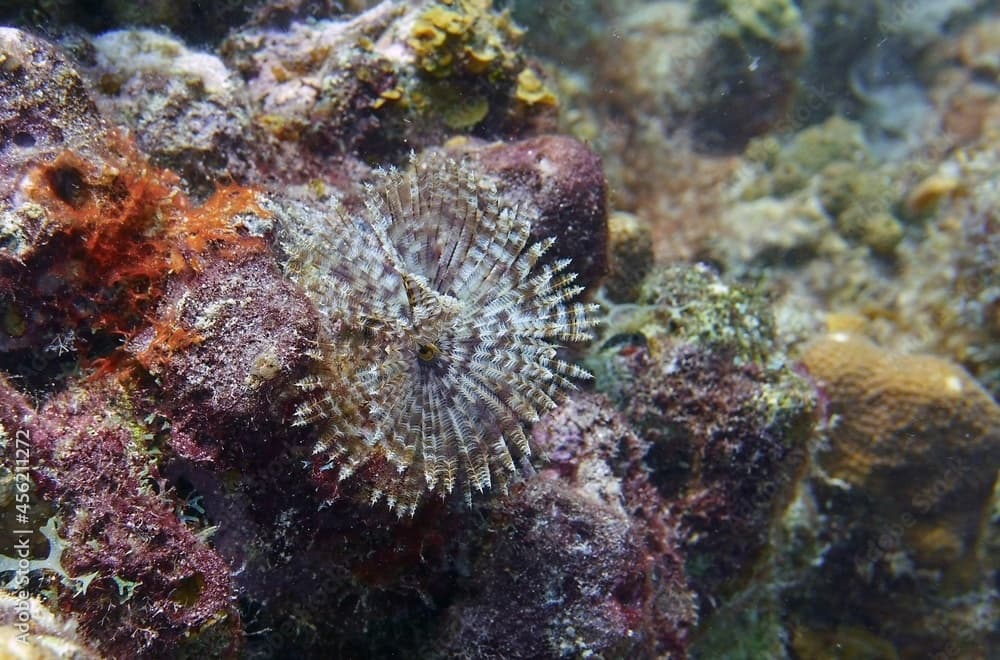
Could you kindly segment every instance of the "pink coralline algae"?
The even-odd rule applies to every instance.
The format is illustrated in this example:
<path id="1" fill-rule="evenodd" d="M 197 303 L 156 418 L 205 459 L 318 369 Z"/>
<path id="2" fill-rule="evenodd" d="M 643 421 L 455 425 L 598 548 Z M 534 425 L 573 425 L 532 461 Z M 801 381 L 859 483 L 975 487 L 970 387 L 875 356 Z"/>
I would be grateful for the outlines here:
<path id="1" fill-rule="evenodd" d="M 36 498 L 51 505 L 62 522 L 58 533 L 68 550 L 63 556 L 63 570 L 72 578 L 88 577 L 84 588 L 52 583 L 58 608 L 76 620 L 87 639 L 101 639 L 101 650 L 115 657 L 172 656 L 200 648 L 216 658 L 234 654 L 241 644 L 242 633 L 228 564 L 175 515 L 173 500 L 156 464 L 150 458 L 156 438 L 141 421 L 128 417 L 127 395 L 112 383 L 91 384 L 85 389 L 75 385 L 36 411 L 4 381 L 0 386 L 0 424 L 6 430 L 19 430 L 29 441 Z M 7 443 L 5 451 L 14 452 L 14 443 Z"/>
<path id="2" fill-rule="evenodd" d="M 230 260 L 215 260 L 199 271 L 173 277 L 156 312 L 157 322 L 129 341 L 125 349 L 143 366 L 144 391 L 157 402 L 148 407 L 172 420 L 171 444 L 178 455 L 199 462 L 247 461 L 247 455 L 259 454 L 267 440 L 284 437 L 295 404 L 293 383 L 305 375 L 312 361 L 308 356 L 318 329 L 314 310 L 300 290 L 281 275 L 273 259 L 249 253 Z"/>

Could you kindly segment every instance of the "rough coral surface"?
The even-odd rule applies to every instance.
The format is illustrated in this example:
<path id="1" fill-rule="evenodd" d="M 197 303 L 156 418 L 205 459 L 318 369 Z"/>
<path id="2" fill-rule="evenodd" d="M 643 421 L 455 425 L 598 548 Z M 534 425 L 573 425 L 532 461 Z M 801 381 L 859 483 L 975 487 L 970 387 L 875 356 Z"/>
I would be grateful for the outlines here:
<path id="1" fill-rule="evenodd" d="M 253 174 L 252 144 L 254 138 L 246 108 L 245 85 L 216 55 L 190 49 L 180 40 L 149 30 L 120 30 L 106 33 L 93 40 L 96 61 L 84 71 L 94 81 L 95 99 L 105 117 L 130 129 L 143 150 L 157 166 L 169 168 L 180 175 L 188 188 L 201 195 L 209 195 L 220 180 L 246 182 Z"/>
<path id="2" fill-rule="evenodd" d="M 645 459 L 652 473 L 650 478 L 668 504 L 670 522 L 678 527 L 691 568 L 691 579 L 701 593 L 714 593 L 737 586 L 739 569 L 756 561 L 769 543 L 771 525 L 778 510 L 788 502 L 793 485 L 806 462 L 803 441 L 811 427 L 811 393 L 790 375 L 767 374 L 754 365 L 737 366 L 725 357 L 686 344 L 667 345 L 655 356 L 648 348 L 627 344 L 619 346 L 613 357 L 632 379 L 612 394 L 649 446 Z"/>
<path id="3" fill-rule="evenodd" d="M 475 594 L 461 598 L 448 610 L 445 632 L 436 642 L 443 658 L 469 652 L 475 657 L 558 657 L 594 654 L 617 657 L 660 657 L 663 653 L 679 652 L 694 617 L 692 597 L 678 578 L 679 566 L 645 548 L 641 528 L 632 526 L 627 516 L 558 481 L 539 479 L 518 492 L 491 516 L 491 533 L 469 569 L 478 574 Z M 496 599 L 494 594 L 508 594 L 510 598 Z"/>
<path id="4" fill-rule="evenodd" d="M 804 350 L 803 360 L 821 393 L 830 417 L 827 426 L 828 444 L 816 447 L 816 470 L 798 496 L 799 523 L 787 525 L 788 547 L 811 548 L 804 556 L 824 555 L 824 561 L 809 565 L 798 578 L 801 586 L 791 595 L 802 647 L 807 648 L 836 627 L 847 631 L 860 626 L 868 630 L 868 644 L 896 649 L 903 658 L 932 652 L 971 658 L 987 645 L 995 605 L 990 585 L 992 568 L 986 549 L 990 529 L 995 529 L 994 505 L 1000 408 L 963 369 L 937 356 L 898 354 L 857 335 L 836 333 L 818 339 Z M 802 524 L 811 517 L 819 517 L 823 524 Z"/>
<path id="5" fill-rule="evenodd" d="M 87 92 L 86 85 L 70 58 L 47 42 L 26 32 L 11 28 L 0 28 L 0 96 L 4 101 L 0 109 L 0 186 L 5 214 L 17 181 L 25 168 L 53 157 L 66 148 L 85 147 L 107 130 Z M 6 242 L 13 238 L 24 240 L 31 236 L 10 236 L 6 227 L 3 237 Z M 24 248 L 15 249 L 15 254 L 21 254 Z"/>
<path id="6" fill-rule="evenodd" d="M 647 280 L 639 303 L 610 313 L 607 337 L 598 353 L 586 363 L 595 371 L 597 386 L 616 404 L 647 447 L 643 459 L 663 503 L 661 517 L 675 531 L 686 556 L 690 582 L 700 594 L 726 593 L 743 585 L 740 569 L 755 565 L 766 551 L 776 514 L 788 503 L 796 482 L 808 461 L 806 444 L 813 427 L 814 396 L 808 383 L 790 371 L 776 343 L 768 308 L 754 291 L 727 284 L 703 267 L 677 267 L 654 273 Z M 705 615 L 714 608 L 711 599 L 702 600 Z"/>
<path id="7" fill-rule="evenodd" d="M 484 0 L 453 2 L 381 3 L 347 20 L 294 21 L 289 27 L 253 26 L 233 33 L 221 47 L 227 65 L 245 79 L 253 127 L 261 142 L 256 148 L 257 173 L 266 180 L 303 182 L 318 172 L 326 179 L 337 175 L 335 165 L 350 160 L 404 162 L 407 152 L 439 145 L 455 134 L 470 134 L 487 139 L 504 138 L 551 124 L 556 98 L 517 48 L 520 32 L 507 15 Z"/>
<path id="8" fill-rule="evenodd" d="M 431 500 L 403 521 L 384 508 L 342 498 L 317 511 L 313 489 L 298 462 L 280 455 L 268 464 L 245 466 L 238 486 L 221 485 L 203 468 L 177 467 L 202 495 L 206 518 L 221 528 L 212 539 L 220 554 L 243 569 L 233 580 L 239 585 L 244 611 L 249 611 L 247 653 L 252 657 L 321 657 L 333 639 L 346 656 L 385 657 L 417 652 L 423 657 L 449 657 L 464 653 L 478 657 L 532 657 L 591 652 L 644 658 L 682 656 L 695 622 L 695 597 L 687 584 L 674 530 L 660 521 L 662 503 L 643 463 L 644 445 L 602 396 L 585 396 L 569 401 L 534 425 L 533 440 L 550 461 L 540 473 L 511 486 L 510 495 L 476 499 L 471 510 Z M 566 561 L 572 561 L 573 579 L 567 579 Z"/>
<path id="9" fill-rule="evenodd" d="M 129 342 L 126 348 L 155 383 L 148 387 L 149 406 L 172 421 L 171 444 L 181 457 L 201 461 L 220 461 L 226 452 L 253 452 L 253 447 L 271 437 L 280 437 L 293 418 L 292 384 L 307 373 L 318 328 L 314 310 L 303 294 L 281 275 L 273 259 L 252 253 L 209 262 L 200 272 L 189 272 L 172 279 L 150 325 Z"/>
<path id="10" fill-rule="evenodd" d="M 55 354 L 44 358 L 51 368 L 39 378 L 51 378 L 61 354 L 80 354 L 93 359 L 104 358 L 122 337 L 136 333 L 164 290 L 169 275 L 198 268 L 205 253 L 228 245 L 258 252 L 263 243 L 236 230 L 237 216 L 256 207 L 256 199 L 247 189 L 226 189 L 201 206 L 195 206 L 180 192 L 178 176 L 152 166 L 131 140 L 108 128 L 98 116 L 81 77 L 57 48 L 21 32 L 5 29 L 3 36 L 8 66 L 1 73 L 5 92 L 4 149 L 2 164 L 0 275 L 5 323 L 0 336 L 3 350 Z M 28 59 L 40 63 L 36 68 L 25 65 Z"/>
<path id="11" fill-rule="evenodd" d="M 550 461 L 536 479 L 515 488 L 507 500 L 485 507 L 488 532 L 474 547 L 469 584 L 458 583 L 460 596 L 445 614 L 444 632 L 435 651 L 445 657 L 469 651 L 474 657 L 559 657 L 595 654 L 607 657 L 681 657 L 697 617 L 695 596 L 686 579 L 677 534 L 658 517 L 662 506 L 643 461 L 645 445 L 603 396 L 588 395 L 577 398 L 544 417 L 533 429 L 534 440 Z M 510 599 L 495 599 L 497 593 L 512 594 Z"/>
<path id="12" fill-rule="evenodd" d="M 970 481 L 990 485 L 999 456 L 996 446 L 1000 433 L 1000 407 L 965 371 L 950 362 L 933 356 L 893 354 L 860 337 L 838 332 L 820 339 L 806 349 L 802 360 L 829 401 L 830 414 L 837 416 L 832 423 L 829 453 L 823 457 L 823 464 L 831 475 L 874 493 L 883 493 L 897 500 L 909 499 L 899 489 L 900 483 L 918 484 L 935 477 L 943 461 L 956 460 L 967 466 Z M 935 508 L 948 492 L 935 492 L 926 506 Z"/>
<path id="13" fill-rule="evenodd" d="M 317 172 L 329 173 L 331 160 L 338 160 L 351 155 L 368 143 L 366 151 L 391 151 L 397 148 L 397 140 L 385 130 L 386 116 L 393 109 L 382 96 L 396 88 L 396 72 L 391 62 L 371 46 L 387 30 L 403 8 L 392 3 L 383 4 L 350 20 L 293 23 L 288 29 L 252 28 L 230 35 L 222 49 L 225 62 L 245 83 L 253 131 L 260 141 L 254 151 L 263 179 L 301 182 Z"/>
<path id="14" fill-rule="evenodd" d="M 226 562 L 177 518 L 156 464 L 150 461 L 149 444 L 154 438 L 140 421 L 128 416 L 124 392 L 111 383 L 71 388 L 35 412 L 17 392 L 4 382 L 0 412 L 4 429 L 19 430 L 31 438 L 32 476 L 39 497 L 53 504 L 62 523 L 59 532 L 67 548 L 63 568 L 70 577 L 90 576 L 88 585 L 74 591 L 55 585 L 59 609 L 72 615 L 87 639 L 96 642 L 103 652 L 116 657 L 148 654 L 171 655 L 199 650 L 213 654 L 234 653 L 242 641 L 240 618 L 234 606 L 230 570 Z"/>
<path id="15" fill-rule="evenodd" d="M 469 150 L 471 156 L 485 172 L 504 182 L 508 203 L 536 207 L 538 216 L 531 226 L 531 240 L 543 240 L 551 236 L 560 236 L 547 259 L 571 258 L 582 283 L 591 288 L 601 281 L 607 270 L 608 242 L 606 184 L 600 158 L 584 144 L 567 136 L 543 135 L 537 137 L 505 143 L 491 144 Z"/>

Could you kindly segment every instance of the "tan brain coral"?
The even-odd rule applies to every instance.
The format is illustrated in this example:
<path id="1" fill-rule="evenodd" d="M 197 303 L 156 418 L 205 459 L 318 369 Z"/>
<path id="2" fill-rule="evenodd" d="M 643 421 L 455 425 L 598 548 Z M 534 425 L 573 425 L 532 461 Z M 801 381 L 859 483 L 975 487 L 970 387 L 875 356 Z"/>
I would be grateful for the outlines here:
<path id="1" fill-rule="evenodd" d="M 823 456 L 822 464 L 830 476 L 841 479 L 875 496 L 886 495 L 908 510 L 927 512 L 948 498 L 947 509 L 978 498 L 980 491 L 988 490 L 1000 464 L 1000 407 L 974 379 L 958 366 L 934 356 L 894 354 L 861 337 L 845 333 L 831 333 L 808 346 L 802 360 L 829 401 L 831 414 L 836 416 L 830 432 L 830 451 Z"/>

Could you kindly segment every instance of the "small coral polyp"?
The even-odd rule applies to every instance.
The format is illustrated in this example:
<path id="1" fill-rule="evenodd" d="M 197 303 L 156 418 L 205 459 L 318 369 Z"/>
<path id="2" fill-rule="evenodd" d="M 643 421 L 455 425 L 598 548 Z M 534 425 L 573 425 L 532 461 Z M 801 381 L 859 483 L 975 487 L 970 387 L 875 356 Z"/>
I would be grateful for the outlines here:
<path id="1" fill-rule="evenodd" d="M 340 205 L 324 225 L 312 234 L 298 230 L 287 242 L 290 274 L 302 284 L 324 314 L 327 334 L 320 346 L 318 373 L 298 383 L 311 396 L 296 412 L 297 424 L 318 424 L 317 477 L 335 485 L 353 474 L 372 504 L 383 499 L 401 515 L 413 513 L 427 492 L 446 496 L 458 486 L 469 503 L 474 489 L 481 492 L 494 485 L 503 488 L 516 473 L 515 458 L 524 460 L 531 452 L 523 426 L 554 407 L 561 394 L 574 387 L 571 379 L 591 377 L 586 371 L 557 357 L 558 341 L 579 342 L 589 340 L 596 306 L 571 301 L 584 290 L 567 270 L 569 259 L 539 264 L 554 238 L 528 245 L 533 211 L 505 206 L 494 187 L 484 184 L 466 167 L 438 153 L 412 161 L 409 171 L 382 171 L 366 191 L 363 210 L 354 217 Z"/>

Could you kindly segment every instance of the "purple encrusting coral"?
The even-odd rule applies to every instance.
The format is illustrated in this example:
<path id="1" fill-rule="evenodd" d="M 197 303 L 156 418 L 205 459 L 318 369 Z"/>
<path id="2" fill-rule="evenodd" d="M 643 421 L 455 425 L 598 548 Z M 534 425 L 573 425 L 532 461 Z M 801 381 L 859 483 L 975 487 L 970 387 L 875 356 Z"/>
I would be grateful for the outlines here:
<path id="1" fill-rule="evenodd" d="M 471 144 L 458 151 L 469 156 L 485 174 L 502 181 L 505 188 L 504 198 L 510 204 L 538 207 L 538 217 L 531 227 L 531 239 L 538 242 L 550 236 L 559 237 L 546 257 L 550 262 L 560 258 L 572 258 L 572 267 L 579 275 L 579 281 L 591 288 L 600 282 L 607 270 L 608 233 L 607 228 L 607 186 L 599 157 L 584 144 L 568 136 L 543 135 L 518 141 L 481 145 Z"/>

